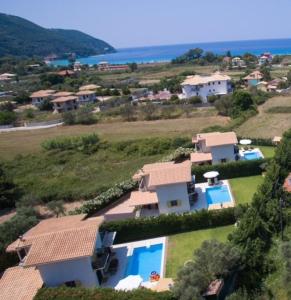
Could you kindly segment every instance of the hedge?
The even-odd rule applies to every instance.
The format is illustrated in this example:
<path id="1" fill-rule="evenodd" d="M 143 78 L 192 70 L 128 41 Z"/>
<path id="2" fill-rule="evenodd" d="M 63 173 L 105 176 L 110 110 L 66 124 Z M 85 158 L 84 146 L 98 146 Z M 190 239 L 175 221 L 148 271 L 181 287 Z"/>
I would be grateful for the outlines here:
<path id="1" fill-rule="evenodd" d="M 272 139 L 257 138 L 249 137 L 243 137 L 237 136 L 239 142 L 242 139 L 249 139 L 251 140 L 253 145 L 260 146 L 274 146 L 274 142 L 273 144 Z"/>
<path id="2" fill-rule="evenodd" d="M 117 184 L 107 190 L 99 195 L 95 198 L 86 202 L 79 208 L 73 211 L 71 214 L 79 214 L 84 213 L 89 215 L 89 216 L 104 208 L 114 202 L 121 198 L 125 194 L 130 192 L 137 187 L 137 182 L 131 181 L 133 180 L 129 180 Z"/>
<path id="3" fill-rule="evenodd" d="M 269 163 L 270 159 L 258 159 L 260 160 L 240 161 L 236 161 L 222 164 L 212 165 L 192 166 L 192 174 L 195 175 L 195 181 L 198 183 L 205 182 L 205 178 L 203 176 L 204 173 L 214 170 L 219 172 L 221 179 L 225 179 L 241 177 L 258 175 L 262 173 L 263 169 L 265 163 Z"/>
<path id="4" fill-rule="evenodd" d="M 165 236 L 183 232 L 196 230 L 229 225 L 236 223 L 235 208 L 226 208 L 219 210 L 203 210 L 196 212 L 177 214 L 161 215 L 157 217 L 131 219 L 107 222 L 103 223 L 101 230 L 113 231 L 117 231 L 116 243 L 120 243 L 134 241 L 143 239 L 154 238 L 160 236 Z"/>
<path id="5" fill-rule="evenodd" d="M 44 288 L 40 289 L 34 299 L 35 300 L 81 300 L 79 299 L 86 300 L 136 300 L 175 300 L 175 299 L 171 292 L 155 292 L 148 289 L 139 289 L 131 291 L 117 291 L 113 289 L 97 288 L 93 289 L 89 289 L 78 287 L 74 288 L 62 287 L 57 288 Z"/>

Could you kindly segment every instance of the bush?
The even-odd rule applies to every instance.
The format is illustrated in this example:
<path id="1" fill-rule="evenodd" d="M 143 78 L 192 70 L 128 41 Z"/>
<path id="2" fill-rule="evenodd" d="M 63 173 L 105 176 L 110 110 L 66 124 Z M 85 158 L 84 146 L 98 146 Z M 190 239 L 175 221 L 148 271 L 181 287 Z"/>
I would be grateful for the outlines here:
<path id="1" fill-rule="evenodd" d="M 236 161 L 223 164 L 212 165 L 192 166 L 192 174 L 195 175 L 195 180 L 197 183 L 201 182 L 205 182 L 205 177 L 204 179 L 203 174 L 209 171 L 215 170 L 219 172 L 221 179 L 225 179 L 241 177 L 249 176 L 258 175 L 262 173 L 262 164 L 270 161 L 267 159 L 258 159 L 260 160 L 240 161 Z"/>
<path id="2" fill-rule="evenodd" d="M 15 112 L 7 111 L 0 111 L 0 125 L 8 125 L 12 124 L 16 121 L 17 117 Z"/>
<path id="3" fill-rule="evenodd" d="M 111 188 L 110 188 L 106 191 L 102 193 L 92 200 L 90 200 L 86 202 L 79 208 L 75 210 L 72 214 L 77 214 L 84 213 L 90 215 L 91 215 L 97 212 L 107 206 L 116 201 L 125 194 L 130 192 L 137 187 L 137 183 L 131 180 L 129 180 L 117 184 Z"/>
<path id="4" fill-rule="evenodd" d="M 106 300 L 175 300 L 171 292 L 155 292 L 148 289 L 138 289 L 131 291 L 117 291 L 113 289 L 106 288 L 100 288 L 90 289 L 78 287 L 76 288 L 60 287 L 58 288 L 44 288 L 40 289 L 34 299 L 37 300 L 81 300 L 79 299 L 88 300 L 95 300 L 99 299 Z"/>
<path id="5" fill-rule="evenodd" d="M 47 150 L 60 150 L 58 151 L 74 150 L 89 154 L 97 151 L 100 145 L 100 141 L 99 137 L 95 134 L 88 134 L 90 135 L 86 135 L 74 137 L 60 137 L 53 139 L 45 141 L 41 144 L 44 149 Z"/>
<path id="6" fill-rule="evenodd" d="M 161 215 L 157 217 L 144 218 L 107 222 L 102 225 L 102 229 L 110 231 L 117 231 L 116 243 L 120 243 L 163 236 L 189 231 L 229 225 L 235 223 L 235 208 L 225 208 L 227 209 L 215 210 L 203 210 L 196 212 L 181 214 L 177 214 Z"/>
<path id="7" fill-rule="evenodd" d="M 188 99 L 189 104 L 198 104 L 202 103 L 201 97 L 199 96 L 194 96 Z"/>

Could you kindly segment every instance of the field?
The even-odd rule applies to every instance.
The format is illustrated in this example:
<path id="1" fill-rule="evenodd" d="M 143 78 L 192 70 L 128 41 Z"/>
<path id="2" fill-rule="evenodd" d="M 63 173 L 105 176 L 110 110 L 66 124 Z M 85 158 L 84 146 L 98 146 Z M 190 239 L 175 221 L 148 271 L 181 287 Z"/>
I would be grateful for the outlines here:
<path id="1" fill-rule="evenodd" d="M 248 120 L 237 129 L 237 133 L 241 136 L 255 137 L 262 138 L 272 138 L 275 136 L 282 136 L 283 132 L 290 128 L 291 128 L 291 113 L 271 113 L 267 112 L 270 108 L 275 107 L 291 107 L 291 96 L 290 95 L 286 96 L 277 96 L 270 99 L 265 103 L 259 107 L 259 114 L 253 117 Z"/>
<path id="2" fill-rule="evenodd" d="M 232 179 L 229 180 L 231 187 L 232 192 L 236 203 L 236 205 L 250 203 L 254 194 L 257 190 L 258 186 L 263 182 L 263 177 L 260 175 L 256 176 L 253 176 L 236 178 Z"/>
<path id="3" fill-rule="evenodd" d="M 170 236 L 168 240 L 167 256 L 166 271 L 166 277 L 170 277 L 175 278 L 180 267 L 188 260 L 193 259 L 193 254 L 196 249 L 199 248 L 204 240 L 215 239 L 222 242 L 227 241 L 227 237 L 233 230 L 235 226 L 231 225 L 230 226 L 218 227 L 210 229 L 200 230 L 179 234 Z"/>
<path id="4" fill-rule="evenodd" d="M 53 138 L 59 136 L 71 136 L 92 133 L 97 133 L 100 137 L 109 141 L 125 140 L 130 139 L 140 139 L 152 137 L 161 137 L 188 136 L 189 138 L 194 134 L 199 132 L 204 128 L 210 125 L 226 125 L 228 122 L 228 118 L 218 116 L 208 117 L 209 118 L 202 117 L 179 119 L 149 121 L 127 122 L 106 123 L 87 126 L 78 125 L 74 126 L 65 126 L 47 129 L 5 133 L 0 133 L 0 157 L 3 159 L 11 159 L 19 154 L 26 155 L 24 154 L 36 153 L 41 150 L 41 144 L 44 140 Z"/>

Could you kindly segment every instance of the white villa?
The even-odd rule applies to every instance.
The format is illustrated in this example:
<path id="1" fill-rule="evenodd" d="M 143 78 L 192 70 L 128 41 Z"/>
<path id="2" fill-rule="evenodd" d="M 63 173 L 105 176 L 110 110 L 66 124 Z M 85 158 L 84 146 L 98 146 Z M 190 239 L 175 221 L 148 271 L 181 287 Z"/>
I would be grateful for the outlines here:
<path id="1" fill-rule="evenodd" d="M 31 94 L 30 97 L 32 101 L 32 105 L 38 107 L 42 104 L 47 100 L 48 101 L 52 100 L 54 97 L 55 90 L 40 90 Z"/>
<path id="2" fill-rule="evenodd" d="M 212 133 L 207 133 L 199 134 L 192 138 L 192 142 L 195 146 L 197 152 L 191 153 L 191 162 L 194 164 L 203 164 L 207 163 L 211 164 L 224 163 L 224 162 L 237 160 L 238 156 L 239 150 L 237 146 L 238 142 L 235 132 L 214 132 Z"/>
<path id="3" fill-rule="evenodd" d="M 103 217 L 91 218 L 86 219 L 86 215 L 67 216 L 59 218 L 53 218 L 41 221 L 35 226 L 14 242 L 7 247 L 6 252 L 15 252 L 19 255 L 20 262 L 19 266 L 5 270 L 3 278 L 6 278 L 5 285 L 2 289 L 2 278 L 0 281 L 1 293 L 15 293 L 19 292 L 22 285 L 27 286 L 27 281 L 26 274 L 38 281 L 29 283 L 30 288 L 40 288 L 43 284 L 48 287 L 55 287 L 64 284 L 68 286 L 72 286 L 81 285 L 85 287 L 95 287 L 100 285 L 104 274 L 109 266 L 111 258 L 111 247 L 116 234 L 107 232 L 103 234 L 98 231 L 104 219 Z M 8 280 L 10 273 L 17 273 L 20 278 L 15 277 Z M 25 290 L 20 293 L 37 292 L 33 291 Z M 20 299 L 19 297 L 12 297 L 6 299 Z M 20 286 L 15 288 L 15 283 Z M 23 299 L 33 299 L 28 297 Z"/>
<path id="4" fill-rule="evenodd" d="M 230 82 L 231 78 L 228 76 L 217 72 L 209 76 L 199 76 L 201 75 L 188 76 L 185 81 L 182 82 L 182 91 L 185 98 L 189 98 L 195 96 L 200 96 L 202 100 L 205 104 L 207 101 L 207 97 L 213 95 L 225 95 L 231 92 L 232 90 Z"/>
<path id="5" fill-rule="evenodd" d="M 96 102 L 96 92 L 92 90 L 83 90 L 76 93 L 76 95 L 78 98 L 78 102 L 81 106 L 82 105 L 88 104 Z"/>

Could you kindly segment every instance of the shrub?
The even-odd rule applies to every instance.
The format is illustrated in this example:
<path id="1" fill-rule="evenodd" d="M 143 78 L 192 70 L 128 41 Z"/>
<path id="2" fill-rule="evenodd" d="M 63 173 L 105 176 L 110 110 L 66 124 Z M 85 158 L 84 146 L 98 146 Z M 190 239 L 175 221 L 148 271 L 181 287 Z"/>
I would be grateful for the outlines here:
<path id="1" fill-rule="evenodd" d="M 205 177 L 204 179 L 203 174 L 209 171 L 214 170 L 218 171 L 221 179 L 235 178 L 247 176 L 258 175 L 262 173 L 262 165 L 270 160 L 267 159 L 258 159 L 260 160 L 242 161 L 231 162 L 223 164 L 212 165 L 192 166 L 192 174 L 195 175 L 195 179 L 197 183 L 201 182 L 205 182 Z"/>
<path id="2" fill-rule="evenodd" d="M 188 102 L 191 104 L 198 104 L 202 103 L 201 97 L 199 96 L 194 96 L 190 98 L 189 97 Z"/>
<path id="3" fill-rule="evenodd" d="M 110 188 L 106 191 L 102 193 L 92 200 L 87 201 L 83 206 L 75 210 L 72 214 L 77 214 L 84 213 L 90 215 L 91 215 L 97 212 L 103 208 L 118 200 L 122 196 L 136 188 L 137 184 L 137 183 L 131 180 L 129 180 L 117 184 Z"/>
<path id="4" fill-rule="evenodd" d="M 34 299 L 37 300 L 75 300 L 83 299 L 84 300 L 95 300 L 99 299 L 106 300 L 175 300 L 171 292 L 155 292 L 148 289 L 139 289 L 131 291 L 119 291 L 112 289 L 99 288 L 91 289 L 78 287 L 74 288 L 62 287 L 57 288 L 44 288 L 40 289 Z"/>
<path id="5" fill-rule="evenodd" d="M 16 121 L 17 117 L 15 112 L 7 111 L 0 111 L 0 125 L 8 125 L 12 124 Z"/>
<path id="6" fill-rule="evenodd" d="M 116 231 L 117 235 L 116 242 L 119 243 L 151 238 L 190 231 L 234 224 L 236 220 L 235 217 L 235 208 L 225 208 L 227 209 L 215 210 L 202 210 L 197 212 L 178 214 L 161 215 L 157 217 L 144 218 L 123 220 L 119 221 L 107 222 L 102 225 L 102 229 L 110 231 Z"/>
<path id="7" fill-rule="evenodd" d="M 100 139 L 99 138 L 96 134 L 88 134 L 90 135 L 86 135 L 74 137 L 59 137 L 54 139 L 48 140 L 42 143 L 42 147 L 46 150 L 60 150 L 58 151 L 74 150 L 89 154 L 97 151 L 99 147 L 100 143 Z"/>

